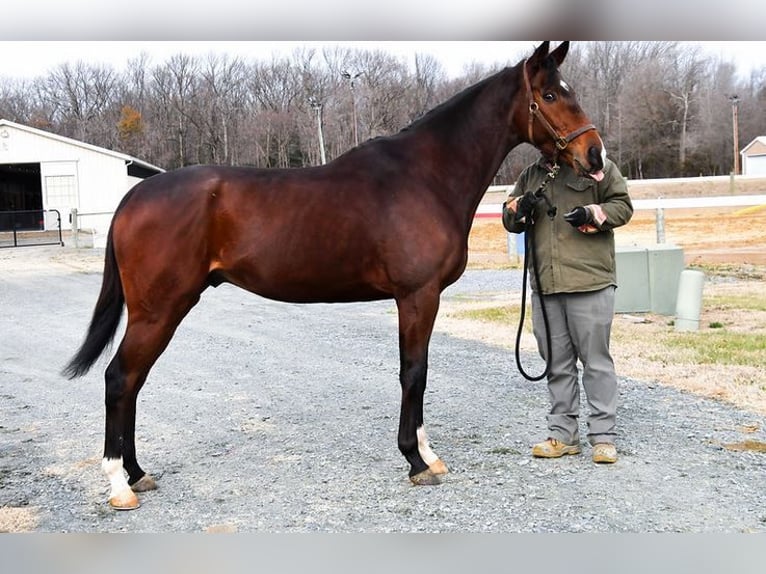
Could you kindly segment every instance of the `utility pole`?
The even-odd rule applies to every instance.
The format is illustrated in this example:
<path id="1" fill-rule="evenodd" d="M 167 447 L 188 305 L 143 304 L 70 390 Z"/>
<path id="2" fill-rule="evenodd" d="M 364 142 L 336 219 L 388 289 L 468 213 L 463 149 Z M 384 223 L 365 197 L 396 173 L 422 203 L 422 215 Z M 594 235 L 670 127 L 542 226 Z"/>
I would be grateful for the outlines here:
<path id="1" fill-rule="evenodd" d="M 733 175 L 739 175 L 739 156 L 738 133 L 738 104 L 739 98 L 736 94 L 729 98 L 732 103 L 733 140 Z"/>
<path id="2" fill-rule="evenodd" d="M 351 89 L 352 105 L 353 126 L 354 142 L 355 147 L 359 145 L 357 121 L 357 116 L 355 100 L 355 94 L 354 90 L 355 86 L 354 81 L 363 74 L 360 71 L 353 74 L 347 71 L 343 71 L 341 74 L 342 77 L 349 81 L 350 91 Z"/>
<path id="3" fill-rule="evenodd" d="M 315 97 L 311 96 L 309 99 L 309 103 L 313 110 L 315 110 L 317 115 L 317 124 L 319 144 L 321 163 L 326 164 L 326 158 L 322 124 L 322 114 L 323 104 Z"/>

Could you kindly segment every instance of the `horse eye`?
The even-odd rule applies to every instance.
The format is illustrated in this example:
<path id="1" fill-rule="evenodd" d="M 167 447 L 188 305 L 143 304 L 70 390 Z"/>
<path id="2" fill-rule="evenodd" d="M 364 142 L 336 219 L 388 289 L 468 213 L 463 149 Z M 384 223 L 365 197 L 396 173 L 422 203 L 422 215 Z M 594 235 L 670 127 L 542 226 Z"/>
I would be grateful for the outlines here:
<path id="1" fill-rule="evenodd" d="M 556 94 L 551 92 L 546 92 L 543 96 L 544 101 L 548 102 L 552 102 L 556 100 Z"/>

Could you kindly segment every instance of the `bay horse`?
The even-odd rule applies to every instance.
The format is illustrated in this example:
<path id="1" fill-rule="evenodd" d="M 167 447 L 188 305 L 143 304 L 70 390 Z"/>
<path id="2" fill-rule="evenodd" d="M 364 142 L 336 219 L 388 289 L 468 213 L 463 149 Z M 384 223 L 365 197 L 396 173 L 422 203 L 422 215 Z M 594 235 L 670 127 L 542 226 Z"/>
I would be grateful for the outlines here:
<path id="1" fill-rule="evenodd" d="M 574 92 L 561 80 L 559 68 L 570 46 L 566 41 L 552 51 L 545 41 L 527 58 L 467 88 L 394 135 L 369 140 L 322 166 L 280 169 L 191 165 L 154 176 L 135 185 L 123 198 L 114 215 L 108 235 L 102 284 L 85 340 L 62 372 L 71 379 L 85 374 L 114 339 L 125 306 L 128 310 L 124 335 L 105 372 L 105 440 L 102 467 L 110 482 L 109 504 L 116 509 L 138 508 L 137 493 L 156 488 L 156 482 L 137 463 L 134 435 L 137 396 L 152 367 L 172 338 L 176 329 L 207 287 L 227 282 L 266 298 L 293 303 L 348 302 L 394 299 L 398 310 L 401 399 L 397 446 L 409 464 L 409 479 L 416 485 L 438 484 L 448 468 L 428 445 L 423 415 L 429 343 L 443 290 L 458 279 L 466 268 L 469 231 L 479 202 L 509 151 L 524 141 L 574 167 L 582 176 L 602 174 L 604 149 L 601 137 L 577 102 Z"/>

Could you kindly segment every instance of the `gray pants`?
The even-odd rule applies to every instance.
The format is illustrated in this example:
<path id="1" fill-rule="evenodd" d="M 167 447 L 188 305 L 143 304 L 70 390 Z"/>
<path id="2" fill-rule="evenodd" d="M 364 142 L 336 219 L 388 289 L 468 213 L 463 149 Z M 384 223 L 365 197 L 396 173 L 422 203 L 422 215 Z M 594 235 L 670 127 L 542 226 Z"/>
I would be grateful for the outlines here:
<path id="1" fill-rule="evenodd" d="M 587 437 L 591 445 L 602 442 L 614 443 L 616 432 L 617 382 L 613 361 L 609 349 L 611 327 L 614 314 L 614 286 L 597 291 L 581 293 L 544 295 L 544 302 L 551 332 L 552 350 L 551 368 L 547 382 L 551 407 L 547 420 L 550 437 L 569 444 L 579 444 L 579 422 L 580 398 L 578 358 L 582 364 L 582 383 L 589 409 Z M 538 294 L 532 293 L 533 329 L 541 356 L 546 360 L 547 350 L 545 328 Z"/>

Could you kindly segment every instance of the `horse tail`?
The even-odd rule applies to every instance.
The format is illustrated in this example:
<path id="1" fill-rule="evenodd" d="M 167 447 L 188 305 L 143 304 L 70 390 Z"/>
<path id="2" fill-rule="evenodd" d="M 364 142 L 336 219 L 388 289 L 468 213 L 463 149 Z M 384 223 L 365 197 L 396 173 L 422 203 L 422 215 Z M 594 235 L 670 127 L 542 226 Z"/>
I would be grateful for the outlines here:
<path id="1" fill-rule="evenodd" d="M 125 298 L 115 254 L 111 228 L 110 228 L 106 244 L 104 269 L 101 289 L 85 339 L 78 351 L 63 370 L 62 374 L 70 379 L 79 377 L 87 373 L 99 357 L 111 343 L 114 337 L 122 316 Z"/>

